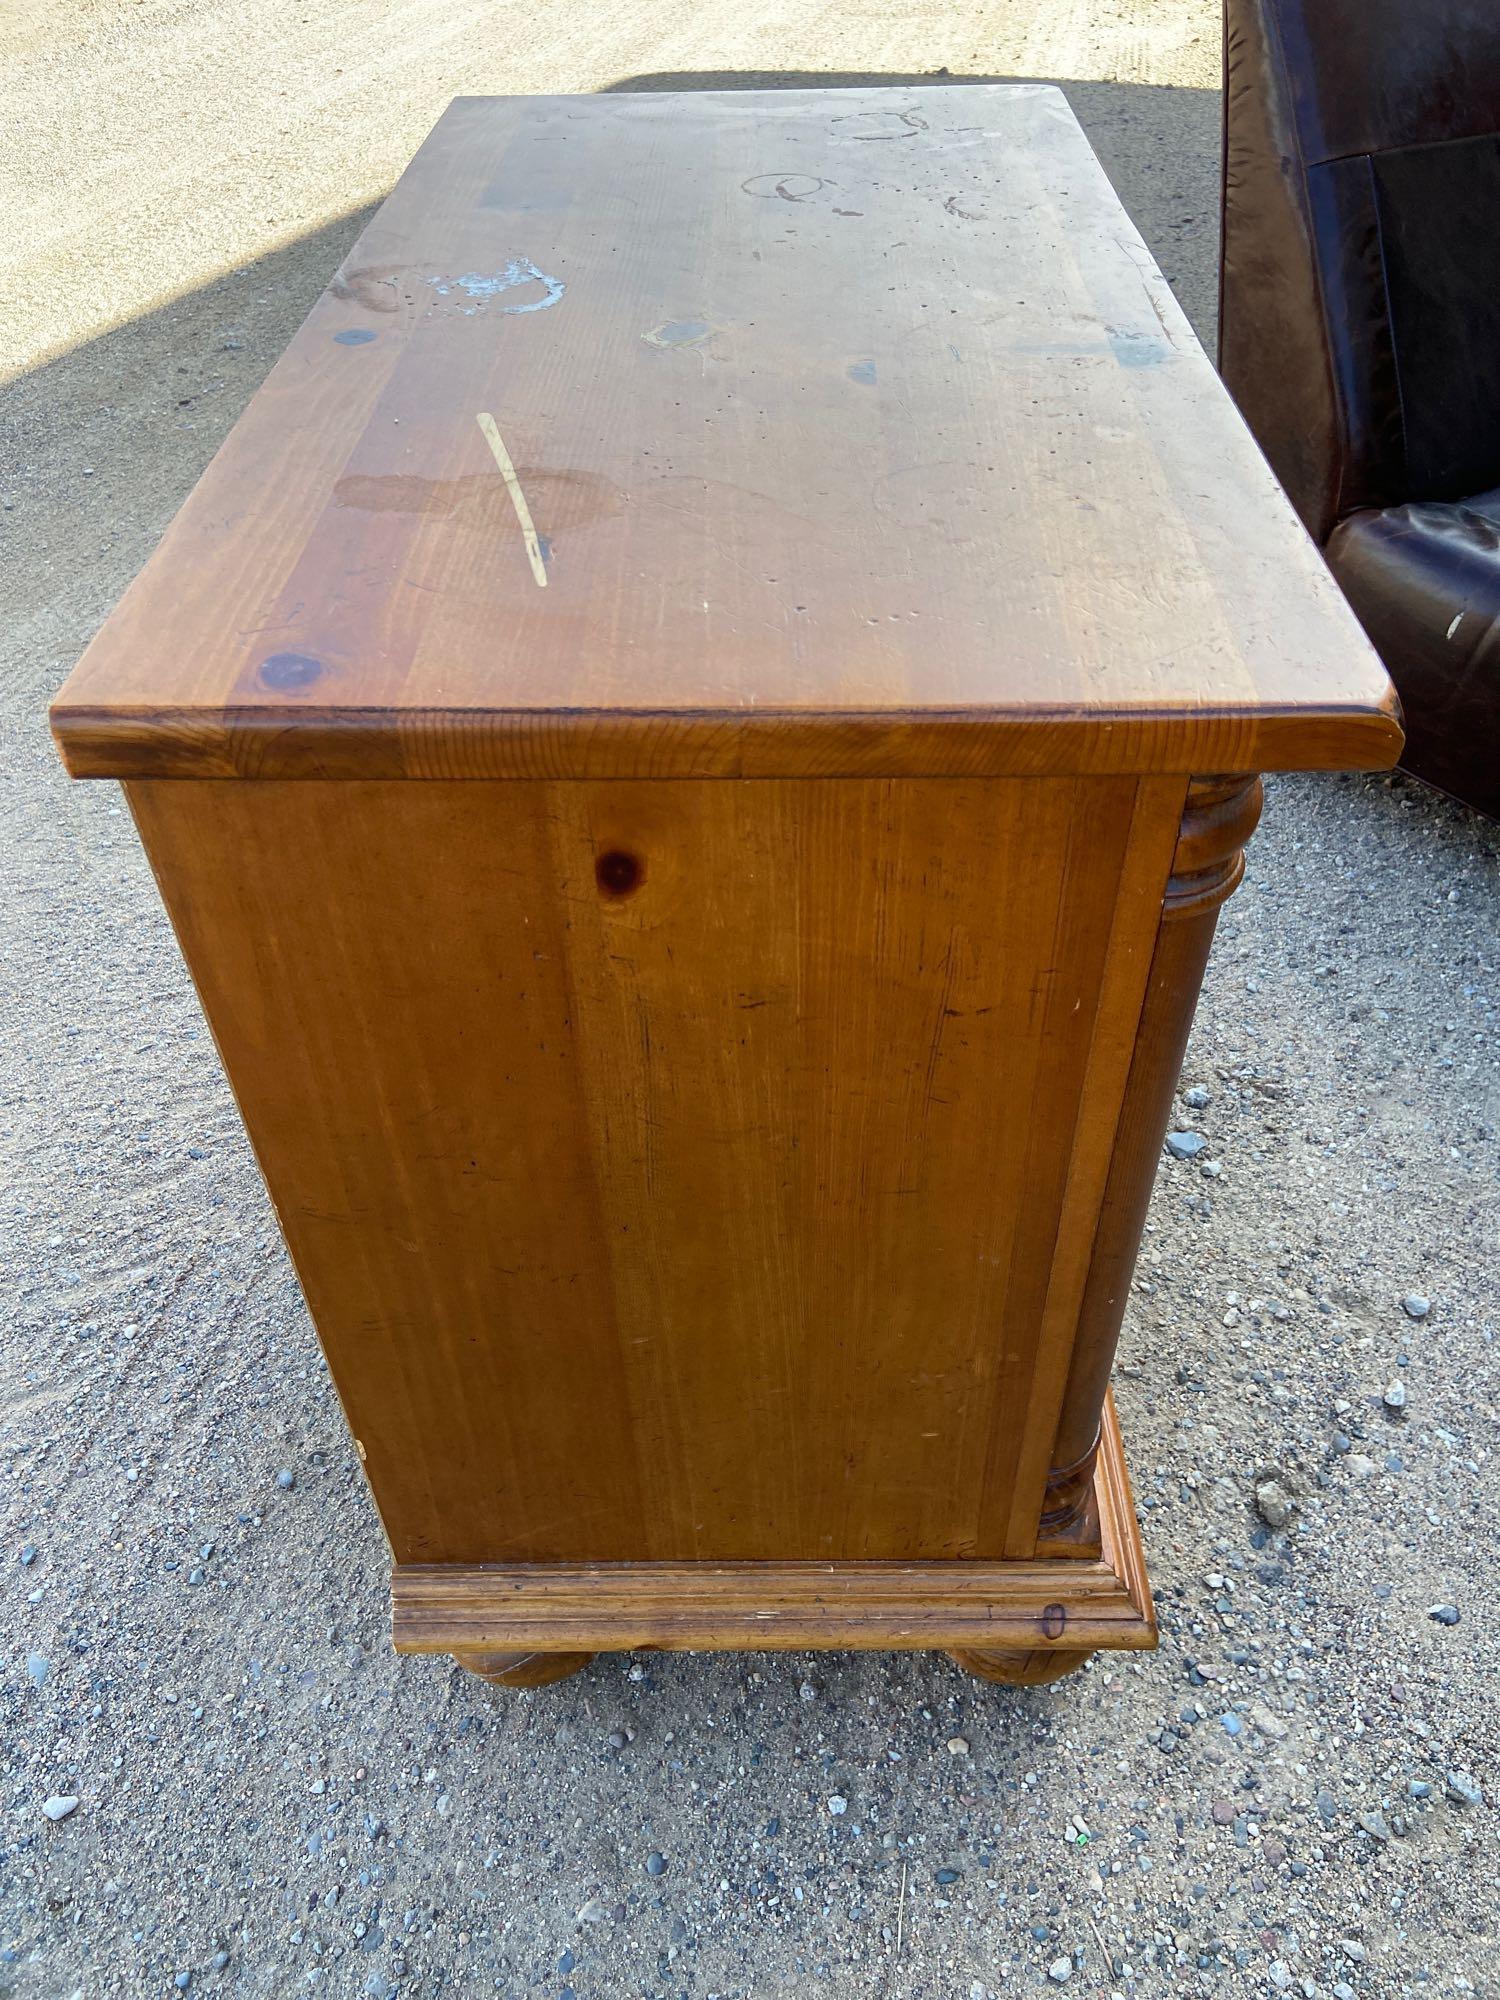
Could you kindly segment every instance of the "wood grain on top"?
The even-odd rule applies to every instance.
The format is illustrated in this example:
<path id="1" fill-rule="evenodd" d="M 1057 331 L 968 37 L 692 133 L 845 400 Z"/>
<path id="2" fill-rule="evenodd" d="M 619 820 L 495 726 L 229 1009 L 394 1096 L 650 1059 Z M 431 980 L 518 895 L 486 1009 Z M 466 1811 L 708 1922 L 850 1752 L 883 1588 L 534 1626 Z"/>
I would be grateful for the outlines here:
<path id="1" fill-rule="evenodd" d="M 1284 499 L 1057 91 L 1025 86 L 456 100 L 371 224 L 59 697 L 52 719 L 70 769 L 83 776 L 816 775 L 1235 770 L 1389 765 L 1401 739 L 1387 679 Z"/>

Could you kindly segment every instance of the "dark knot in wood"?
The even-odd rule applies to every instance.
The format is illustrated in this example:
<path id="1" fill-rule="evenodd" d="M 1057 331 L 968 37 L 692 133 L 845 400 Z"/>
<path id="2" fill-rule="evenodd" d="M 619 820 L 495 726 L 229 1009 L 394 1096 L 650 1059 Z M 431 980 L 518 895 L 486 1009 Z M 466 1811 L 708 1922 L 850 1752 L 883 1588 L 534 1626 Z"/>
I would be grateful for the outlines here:
<path id="1" fill-rule="evenodd" d="M 1260 818 L 1263 796 L 1260 777 L 1236 775 L 1191 780 L 1164 901 L 1164 919 L 1198 916 L 1217 907 L 1235 890 L 1243 874 L 1243 850 Z"/>
<path id="2" fill-rule="evenodd" d="M 638 887 L 644 875 L 644 867 L 639 857 L 622 849 L 611 849 L 598 856 L 595 868 L 597 882 L 604 894 L 617 898 L 626 896 Z"/>

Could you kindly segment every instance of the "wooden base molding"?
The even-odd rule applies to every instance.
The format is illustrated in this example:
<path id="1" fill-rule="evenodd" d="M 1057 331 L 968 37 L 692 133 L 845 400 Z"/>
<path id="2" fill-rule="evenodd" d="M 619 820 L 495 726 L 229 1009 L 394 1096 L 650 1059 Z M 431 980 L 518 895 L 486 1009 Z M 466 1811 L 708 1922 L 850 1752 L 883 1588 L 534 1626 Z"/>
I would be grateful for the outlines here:
<path id="1" fill-rule="evenodd" d="M 807 1562 L 400 1565 L 393 1574 L 393 1637 L 397 1651 L 452 1654 L 462 1665 L 499 1685 L 537 1686 L 572 1673 L 600 1651 L 762 1649 L 947 1650 L 983 1679 L 1034 1685 L 1066 1674 L 1098 1649 L 1149 1649 L 1156 1645 L 1156 1627 L 1113 1400 L 1107 1404 L 1093 1485 L 1102 1549 L 1097 1561 L 1063 1557 L 1005 1561 L 883 1562 Z"/>

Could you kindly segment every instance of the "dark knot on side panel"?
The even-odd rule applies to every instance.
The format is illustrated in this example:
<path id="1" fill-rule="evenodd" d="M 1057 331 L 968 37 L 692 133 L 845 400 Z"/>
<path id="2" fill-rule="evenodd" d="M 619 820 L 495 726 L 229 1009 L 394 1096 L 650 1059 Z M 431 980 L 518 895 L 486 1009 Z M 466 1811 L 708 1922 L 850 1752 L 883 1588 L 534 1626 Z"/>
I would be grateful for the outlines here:
<path id="1" fill-rule="evenodd" d="M 608 896 L 617 898 L 626 896 L 638 887 L 644 876 L 644 865 L 639 857 L 623 849 L 611 849 L 601 854 L 596 861 L 595 872 L 599 887 Z"/>

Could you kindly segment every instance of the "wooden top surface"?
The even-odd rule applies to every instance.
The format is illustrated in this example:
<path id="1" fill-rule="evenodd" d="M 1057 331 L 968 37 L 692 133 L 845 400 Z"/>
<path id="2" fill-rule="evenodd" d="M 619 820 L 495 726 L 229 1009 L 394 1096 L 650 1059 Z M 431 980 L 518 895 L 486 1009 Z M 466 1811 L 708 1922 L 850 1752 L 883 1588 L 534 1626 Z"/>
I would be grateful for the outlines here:
<path id="1" fill-rule="evenodd" d="M 1284 500 L 1057 90 L 973 87 L 455 100 L 369 227 L 58 698 L 52 723 L 78 775 L 401 776 L 1235 770 L 1389 765 L 1401 741 L 1388 680 Z"/>

